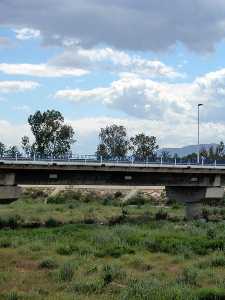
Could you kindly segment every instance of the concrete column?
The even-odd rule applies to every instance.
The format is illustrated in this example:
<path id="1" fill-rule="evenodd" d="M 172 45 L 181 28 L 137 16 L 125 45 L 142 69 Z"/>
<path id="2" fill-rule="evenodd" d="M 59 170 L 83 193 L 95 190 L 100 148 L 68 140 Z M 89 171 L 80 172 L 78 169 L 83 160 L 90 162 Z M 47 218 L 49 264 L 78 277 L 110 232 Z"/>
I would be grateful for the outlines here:
<path id="1" fill-rule="evenodd" d="M 22 190 L 21 188 L 16 185 L 15 178 L 15 174 L 13 173 L 0 173 L 0 204 L 7 204 L 17 200 L 21 194 Z"/>
<path id="2" fill-rule="evenodd" d="M 166 187 L 166 191 L 167 197 L 171 200 L 175 200 L 179 203 L 181 203 L 185 204 L 186 208 L 186 216 L 188 220 L 194 219 L 201 218 L 201 206 L 202 200 L 207 199 L 216 199 L 220 200 L 223 198 L 224 194 L 224 188 L 222 187 L 209 187 L 187 186 L 168 186 L 170 187 Z"/>

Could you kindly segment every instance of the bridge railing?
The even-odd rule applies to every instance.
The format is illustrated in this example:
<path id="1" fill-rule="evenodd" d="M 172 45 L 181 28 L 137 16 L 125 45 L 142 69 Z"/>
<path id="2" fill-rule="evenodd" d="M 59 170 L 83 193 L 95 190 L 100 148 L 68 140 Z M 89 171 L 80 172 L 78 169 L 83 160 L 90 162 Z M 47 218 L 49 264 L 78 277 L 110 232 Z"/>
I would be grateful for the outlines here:
<path id="1" fill-rule="evenodd" d="M 146 158 L 145 160 L 141 160 L 131 156 L 126 157 L 122 158 L 116 158 L 104 159 L 103 157 L 99 157 L 95 155 L 86 155 L 82 154 L 59 156 L 61 157 L 35 155 L 29 156 L 24 156 L 20 154 L 21 155 L 17 154 L 9 156 L 8 155 L 0 156 L 0 161 L 5 162 L 3 161 L 32 162 L 48 162 L 46 163 L 54 162 L 77 163 L 75 162 L 82 163 L 111 164 L 127 164 L 144 165 L 142 164 L 149 165 L 182 165 L 217 166 L 225 166 L 225 160 L 218 160 L 200 159 L 199 164 L 195 159 L 190 160 L 186 160 L 181 158 L 174 158 L 152 157 Z"/>

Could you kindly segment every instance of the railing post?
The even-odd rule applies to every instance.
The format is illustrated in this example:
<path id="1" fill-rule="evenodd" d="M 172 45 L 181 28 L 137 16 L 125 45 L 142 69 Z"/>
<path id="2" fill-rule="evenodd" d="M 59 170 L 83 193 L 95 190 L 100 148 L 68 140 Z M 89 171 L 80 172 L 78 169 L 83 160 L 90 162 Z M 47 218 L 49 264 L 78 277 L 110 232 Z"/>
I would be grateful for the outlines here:
<path id="1" fill-rule="evenodd" d="M 160 163 L 162 166 L 163 162 L 163 157 L 161 155 L 161 161 Z"/>
<path id="2" fill-rule="evenodd" d="M 204 159 L 202 157 L 202 165 L 204 165 Z"/>
<path id="3" fill-rule="evenodd" d="M 36 157 L 35 156 L 35 152 L 33 155 L 33 159 L 35 162 Z"/>
<path id="4" fill-rule="evenodd" d="M 16 153 L 16 162 L 18 158 L 18 156 L 17 151 Z"/>
<path id="5" fill-rule="evenodd" d="M 100 157 L 101 165 L 103 161 L 102 156 L 101 155 Z"/>
<path id="6" fill-rule="evenodd" d="M 216 159 L 214 163 L 214 164 L 216 168 L 217 164 Z"/>
<path id="7" fill-rule="evenodd" d="M 177 164 L 176 157 L 174 162 L 175 166 Z"/>

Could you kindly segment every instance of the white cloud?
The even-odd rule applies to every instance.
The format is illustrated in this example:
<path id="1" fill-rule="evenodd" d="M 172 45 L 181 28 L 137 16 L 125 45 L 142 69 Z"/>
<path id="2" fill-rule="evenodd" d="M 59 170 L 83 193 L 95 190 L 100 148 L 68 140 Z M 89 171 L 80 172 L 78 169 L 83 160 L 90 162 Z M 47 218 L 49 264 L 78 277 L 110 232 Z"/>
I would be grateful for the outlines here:
<path id="1" fill-rule="evenodd" d="M 177 83 L 157 82 L 149 79 L 145 79 L 133 74 L 122 74 L 120 79 L 113 82 L 107 87 L 101 87 L 89 90 L 83 90 L 77 89 L 71 90 L 60 90 L 56 92 L 55 97 L 58 98 L 76 102 L 81 101 L 89 101 L 87 102 L 99 101 L 111 108 L 127 113 L 130 116 L 149 119 L 164 120 L 169 119 L 175 121 L 181 119 L 186 120 L 195 118 L 196 105 L 200 102 L 205 104 L 204 111 L 204 120 L 209 121 L 223 121 L 225 118 L 225 68 L 215 72 L 209 73 L 204 76 L 198 78 L 190 83 Z"/>
<path id="2" fill-rule="evenodd" d="M 30 81 L 0 81 L 0 93 L 20 92 L 22 92 L 27 90 L 31 90 L 36 88 L 40 86 L 38 82 Z"/>
<path id="3" fill-rule="evenodd" d="M 46 64 L 9 64 L 3 63 L 1 64 L 0 65 L 0 72 L 10 75 L 23 75 L 41 77 L 53 77 L 74 76 L 82 76 L 88 73 L 88 71 L 83 69 L 77 68 L 62 67 L 58 67 Z"/>
<path id="4" fill-rule="evenodd" d="M 159 61 L 155 60 L 151 60 L 145 59 L 138 55 L 132 55 L 125 52 L 107 47 L 105 48 L 95 48 L 91 49 L 73 48 L 64 52 L 56 57 L 51 61 L 53 65 L 66 66 L 72 66 L 77 67 L 77 66 L 90 68 L 91 69 L 104 69 L 108 71 L 121 72 L 129 72 L 138 74 L 142 76 L 149 77 L 163 77 L 171 79 L 184 76 L 173 68 Z"/>
<path id="5" fill-rule="evenodd" d="M 170 121 L 171 120 L 160 121 L 132 118 L 127 118 L 95 117 L 97 118 L 90 117 L 88 118 L 84 118 L 72 121 L 68 121 L 73 127 L 75 131 L 77 139 L 77 143 L 75 145 L 75 151 L 79 153 L 94 154 L 98 140 L 98 135 L 100 128 L 104 128 L 105 126 L 115 124 L 124 126 L 127 128 L 128 136 L 132 136 L 138 133 L 143 132 L 149 135 L 153 135 L 157 137 L 157 141 L 161 147 L 178 147 L 197 143 L 197 130 L 196 124 L 193 120 L 185 121 L 179 120 L 181 121 L 175 123 Z M 201 124 L 200 130 L 201 134 L 203 131 L 205 136 L 201 135 L 201 143 L 211 143 L 213 142 L 218 143 L 219 141 L 224 139 L 225 124 L 221 123 L 215 123 L 207 122 Z"/>
<path id="6" fill-rule="evenodd" d="M 40 30 L 38 30 L 31 28 L 22 28 L 18 29 L 13 29 L 13 30 L 16 34 L 16 38 L 19 40 L 26 40 L 38 38 L 40 35 Z"/>
<path id="7" fill-rule="evenodd" d="M 74 129 L 77 141 L 74 146 L 74 153 L 85 154 L 94 154 L 96 150 L 96 146 L 98 142 L 98 135 L 100 128 L 104 128 L 105 126 L 115 124 L 124 126 L 127 128 L 128 136 L 132 136 L 138 133 L 143 132 L 149 135 L 153 135 L 157 137 L 157 141 L 161 147 L 178 147 L 197 143 L 197 131 L 196 122 L 192 121 L 187 122 L 182 120 L 178 123 L 170 122 L 170 120 L 164 121 L 146 120 L 134 118 L 118 118 L 106 117 L 92 117 L 82 118 L 75 120 L 66 120 L 66 122 L 72 125 Z M 20 145 L 21 137 L 25 135 L 29 136 L 32 141 L 33 139 L 29 126 L 26 124 L 17 124 L 4 120 L 0 120 L 0 141 L 8 145 Z M 213 142 L 217 143 L 221 140 L 224 140 L 225 124 L 217 122 L 217 123 L 206 122 L 201 124 L 200 131 L 201 133 L 205 133 L 201 135 L 201 143 L 211 143 Z"/>
<path id="8" fill-rule="evenodd" d="M 19 146 L 21 141 L 21 137 L 24 135 L 30 136 L 31 138 L 31 133 L 29 128 L 28 125 L 24 124 L 14 124 L 8 121 L 4 120 L 0 120 L 0 141 L 9 146 L 10 145 L 17 145 Z M 7 131 L 7 135 L 6 133 Z"/>

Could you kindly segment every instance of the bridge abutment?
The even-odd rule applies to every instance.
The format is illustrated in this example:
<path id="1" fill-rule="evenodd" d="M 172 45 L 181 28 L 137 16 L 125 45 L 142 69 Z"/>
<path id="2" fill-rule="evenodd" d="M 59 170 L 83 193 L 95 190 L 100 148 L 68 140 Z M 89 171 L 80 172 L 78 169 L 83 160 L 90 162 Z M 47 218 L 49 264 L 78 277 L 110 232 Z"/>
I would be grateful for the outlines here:
<path id="1" fill-rule="evenodd" d="M 21 194 L 22 190 L 20 187 L 16 185 L 15 180 L 15 174 L 13 173 L 1 173 L 0 176 L 0 204 L 7 204 L 17 200 Z"/>
<path id="2" fill-rule="evenodd" d="M 186 208 L 186 217 L 188 220 L 197 219 L 201 217 L 201 206 L 203 200 L 206 199 L 222 199 L 224 195 L 224 188 L 222 187 L 204 187 L 184 186 L 168 186 L 170 187 L 166 187 L 166 194 L 168 198 L 168 199 L 177 201 L 177 202 L 185 204 Z"/>

